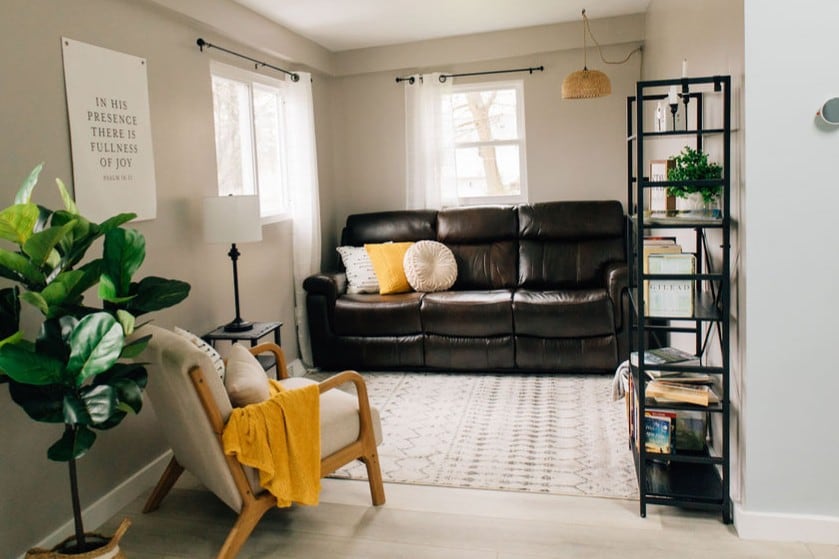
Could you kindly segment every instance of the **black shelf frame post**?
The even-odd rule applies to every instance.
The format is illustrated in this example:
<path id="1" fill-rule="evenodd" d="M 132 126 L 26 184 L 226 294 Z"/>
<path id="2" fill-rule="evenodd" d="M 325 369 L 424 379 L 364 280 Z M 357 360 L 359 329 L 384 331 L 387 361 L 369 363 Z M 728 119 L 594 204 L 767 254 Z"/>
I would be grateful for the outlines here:
<path id="1" fill-rule="evenodd" d="M 638 353 L 637 365 L 631 366 L 632 391 L 626 396 L 633 399 L 629 445 L 633 453 L 639 488 L 639 513 L 644 518 L 649 504 L 694 508 L 719 512 L 724 523 L 731 523 L 730 476 L 730 393 L 731 331 L 730 322 L 731 288 L 731 80 L 730 76 L 703 77 L 640 81 L 636 83 L 635 97 L 627 97 L 627 197 L 626 250 L 629 261 L 630 320 L 628 334 L 631 351 Z M 720 136 L 722 143 L 722 179 L 714 183 L 722 187 L 721 218 L 703 222 L 646 220 L 646 189 L 674 185 L 672 181 L 653 181 L 645 175 L 645 141 L 675 136 L 692 137 L 697 150 L 702 151 L 709 136 Z M 720 403 L 704 407 L 672 403 L 661 403 L 646 399 L 647 367 L 644 355 L 650 348 L 650 337 L 663 333 L 693 333 L 699 365 L 685 368 L 712 375 L 721 394 Z M 702 452 L 682 451 L 674 447 L 667 455 L 647 452 L 644 423 L 647 409 L 704 412 L 711 437 Z M 696 273 L 684 276 L 645 273 L 642 260 L 645 235 L 656 229 L 674 229 L 693 230 Z M 689 317 L 651 317 L 647 315 L 643 284 L 649 279 L 683 279 L 694 281 L 696 295 L 693 315 Z M 695 107 L 693 129 L 661 131 L 645 131 L 645 102 L 665 100 L 667 88 L 674 85 L 681 88 L 686 120 L 689 105 Z M 721 127 L 708 128 L 704 121 L 706 96 L 722 103 Z M 720 365 L 711 366 L 707 354 L 715 331 L 717 335 Z M 719 253 L 709 241 L 709 233 L 714 240 L 720 238 Z M 710 181 L 687 181 L 681 184 L 706 183 Z"/>

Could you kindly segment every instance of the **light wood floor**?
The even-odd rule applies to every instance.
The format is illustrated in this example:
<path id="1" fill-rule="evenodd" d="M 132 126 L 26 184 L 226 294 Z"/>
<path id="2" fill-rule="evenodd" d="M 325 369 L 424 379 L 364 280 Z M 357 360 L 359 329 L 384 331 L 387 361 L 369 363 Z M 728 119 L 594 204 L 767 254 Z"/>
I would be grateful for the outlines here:
<path id="1" fill-rule="evenodd" d="M 724 526 L 716 516 L 662 507 L 649 507 L 647 519 L 639 518 L 636 501 L 386 484 L 387 504 L 378 508 L 371 506 L 366 482 L 325 479 L 319 506 L 269 511 L 241 552 L 240 558 L 276 558 L 453 559 L 621 558 L 671 559 L 716 558 L 839 559 L 839 546 L 748 541 L 739 539 L 731 526 Z M 213 558 L 236 517 L 227 507 L 186 475 L 157 512 L 141 515 L 143 495 L 99 530 L 110 534 L 123 516 L 130 516 L 133 522 L 121 545 L 130 559 L 191 558 Z"/>

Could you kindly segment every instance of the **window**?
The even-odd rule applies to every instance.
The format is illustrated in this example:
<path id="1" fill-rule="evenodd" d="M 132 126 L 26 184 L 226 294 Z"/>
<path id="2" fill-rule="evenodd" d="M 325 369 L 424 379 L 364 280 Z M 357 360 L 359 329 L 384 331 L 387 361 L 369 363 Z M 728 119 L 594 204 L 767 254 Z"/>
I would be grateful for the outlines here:
<path id="1" fill-rule="evenodd" d="M 452 86 L 451 94 L 443 97 L 443 118 L 450 120 L 453 131 L 454 156 L 456 197 L 460 204 L 511 203 L 523 203 L 527 201 L 523 92 L 522 81 Z"/>
<path id="2" fill-rule="evenodd" d="M 215 132 L 219 195 L 247 195 L 258 194 L 260 199 L 260 213 L 265 221 L 280 218 L 288 212 L 289 201 L 286 153 L 284 142 L 286 82 L 214 62 L 211 68 L 214 106 Z"/>

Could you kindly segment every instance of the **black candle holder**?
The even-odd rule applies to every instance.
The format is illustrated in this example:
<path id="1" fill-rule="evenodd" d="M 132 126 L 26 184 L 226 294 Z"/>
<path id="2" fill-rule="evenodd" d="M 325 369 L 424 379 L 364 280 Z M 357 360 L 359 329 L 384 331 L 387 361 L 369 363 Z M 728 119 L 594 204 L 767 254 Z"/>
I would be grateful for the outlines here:
<path id="1" fill-rule="evenodd" d="M 678 103 L 669 103 L 670 110 L 672 117 L 672 130 L 676 130 L 675 120 L 677 111 L 678 111 Z"/>
<path id="2" fill-rule="evenodd" d="M 688 130 L 688 106 L 690 99 L 690 95 L 688 85 L 685 79 L 682 83 L 682 92 L 680 95 L 684 104 L 685 108 L 685 130 Z"/>

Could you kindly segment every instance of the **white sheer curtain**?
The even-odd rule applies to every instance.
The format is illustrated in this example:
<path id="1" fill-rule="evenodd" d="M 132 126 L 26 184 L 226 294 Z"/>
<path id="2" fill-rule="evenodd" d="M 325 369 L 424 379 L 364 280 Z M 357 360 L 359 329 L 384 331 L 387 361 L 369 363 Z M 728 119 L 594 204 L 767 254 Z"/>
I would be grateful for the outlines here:
<path id="1" fill-rule="evenodd" d="M 450 104 L 442 102 L 451 94 L 451 80 L 439 81 L 440 73 L 413 75 L 414 83 L 405 82 L 406 136 L 406 208 L 411 209 L 438 209 L 457 205 L 457 197 L 454 168 L 453 130 L 451 125 Z"/>
<path id="2" fill-rule="evenodd" d="M 293 268 L 295 315 L 296 328 L 300 357 L 305 364 L 311 365 L 312 357 L 307 318 L 305 292 L 302 285 L 305 277 L 320 271 L 321 249 L 321 237 L 318 175 L 311 77 L 310 73 L 298 72 L 300 78 L 298 82 L 289 82 L 286 116 L 286 132 L 285 136 L 292 222 Z"/>

